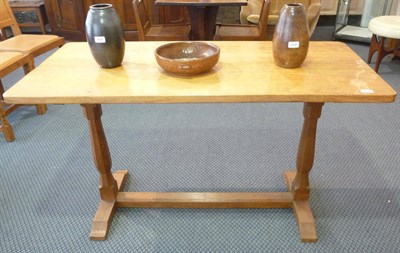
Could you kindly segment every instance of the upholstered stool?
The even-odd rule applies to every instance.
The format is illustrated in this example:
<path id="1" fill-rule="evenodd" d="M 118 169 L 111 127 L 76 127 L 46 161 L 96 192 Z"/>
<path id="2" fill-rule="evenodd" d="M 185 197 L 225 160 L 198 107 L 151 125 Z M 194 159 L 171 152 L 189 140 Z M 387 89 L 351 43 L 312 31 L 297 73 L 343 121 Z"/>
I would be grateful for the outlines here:
<path id="1" fill-rule="evenodd" d="M 378 72 L 379 66 L 383 58 L 387 55 L 392 53 L 396 56 L 400 56 L 400 48 L 387 48 L 385 45 L 385 39 L 400 40 L 400 16 L 380 16 L 372 19 L 369 23 L 368 28 L 373 34 L 369 51 L 368 60 L 369 64 L 373 55 L 377 50 L 378 52 L 377 59 L 375 65 L 375 71 Z"/>

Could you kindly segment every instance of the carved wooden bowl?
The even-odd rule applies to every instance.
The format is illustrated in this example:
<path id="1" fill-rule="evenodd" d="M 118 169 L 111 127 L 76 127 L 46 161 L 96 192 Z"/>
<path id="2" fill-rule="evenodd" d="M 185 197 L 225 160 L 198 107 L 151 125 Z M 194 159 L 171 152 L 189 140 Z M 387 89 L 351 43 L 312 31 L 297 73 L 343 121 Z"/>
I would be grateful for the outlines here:
<path id="1" fill-rule="evenodd" d="M 220 51 L 219 47 L 211 43 L 194 41 L 192 42 L 176 42 L 165 44 L 157 48 L 155 52 L 155 56 L 158 63 L 163 69 L 171 73 L 180 74 L 193 75 L 203 73 L 212 69 L 219 60 Z"/>

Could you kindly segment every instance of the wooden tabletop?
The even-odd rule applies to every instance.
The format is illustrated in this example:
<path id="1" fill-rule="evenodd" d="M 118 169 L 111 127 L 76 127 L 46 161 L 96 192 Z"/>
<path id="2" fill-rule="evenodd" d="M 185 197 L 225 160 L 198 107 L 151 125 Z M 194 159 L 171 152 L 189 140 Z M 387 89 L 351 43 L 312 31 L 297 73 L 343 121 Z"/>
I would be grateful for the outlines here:
<path id="1" fill-rule="evenodd" d="M 155 48 L 168 42 L 127 42 L 124 61 L 120 67 L 109 69 L 103 69 L 98 66 L 91 54 L 87 42 L 72 42 L 65 45 L 7 91 L 3 94 L 7 103 L 31 104 L 46 103 L 66 104 L 71 103 L 77 104 L 132 103 L 195 103 L 218 102 L 394 102 L 397 93 L 343 42 L 311 42 L 307 58 L 300 68 L 287 69 L 276 66 L 273 61 L 271 41 L 233 42 L 212 42 L 221 48 L 220 60 L 210 72 L 195 76 L 178 76 L 167 73 L 158 66 L 154 56 Z"/>
<path id="2" fill-rule="evenodd" d="M 243 6 L 248 4 L 247 0 L 156 0 L 155 4 L 158 5 L 163 5 L 174 6 L 172 5 L 180 6 L 184 5 L 185 6 L 224 6 L 224 5 L 228 6 Z"/>

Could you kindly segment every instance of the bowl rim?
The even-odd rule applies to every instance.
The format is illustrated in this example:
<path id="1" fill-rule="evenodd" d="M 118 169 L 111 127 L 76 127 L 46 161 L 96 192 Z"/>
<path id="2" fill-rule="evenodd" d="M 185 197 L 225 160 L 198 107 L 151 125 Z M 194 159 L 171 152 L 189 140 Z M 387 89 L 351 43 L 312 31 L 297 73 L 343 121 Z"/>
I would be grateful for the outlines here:
<path id="1" fill-rule="evenodd" d="M 178 42 L 173 42 L 164 44 L 156 48 L 155 52 L 154 52 L 156 56 L 164 60 L 178 62 L 182 62 L 197 61 L 202 59 L 206 59 L 214 56 L 220 54 L 220 48 L 216 44 L 208 42 L 202 41 L 180 41 Z M 173 59 L 162 56 L 158 53 L 158 51 L 166 47 L 173 46 L 173 45 L 177 45 L 179 44 L 203 44 L 211 47 L 216 49 L 216 52 L 206 57 L 198 58 L 183 58 Z"/>

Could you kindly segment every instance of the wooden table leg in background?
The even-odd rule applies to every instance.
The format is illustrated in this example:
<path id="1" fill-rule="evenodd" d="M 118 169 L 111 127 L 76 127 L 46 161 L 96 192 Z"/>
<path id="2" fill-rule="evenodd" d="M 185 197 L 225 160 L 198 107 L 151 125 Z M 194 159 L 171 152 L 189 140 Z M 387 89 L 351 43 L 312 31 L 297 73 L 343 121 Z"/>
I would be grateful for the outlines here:
<path id="1" fill-rule="evenodd" d="M 218 12 L 219 6 L 187 6 L 191 22 L 192 36 L 191 40 L 213 40 L 217 14 Z"/>
<path id="2" fill-rule="evenodd" d="M 116 208 L 116 198 L 118 191 L 122 189 L 126 179 L 128 172 L 127 170 L 121 170 L 113 174 L 111 172 L 112 162 L 101 119 L 102 112 L 100 104 L 83 104 L 84 114 L 88 121 L 89 125 L 92 144 L 93 153 L 95 164 L 100 175 L 100 182 L 99 186 L 100 196 L 100 203 L 92 223 L 92 229 L 90 235 L 90 239 L 95 240 L 105 240 Z"/>
<path id="3" fill-rule="evenodd" d="M 304 242 L 313 242 L 317 241 L 316 225 L 310 206 L 309 198 L 310 192 L 309 177 L 309 173 L 312 168 L 314 159 L 317 124 L 318 119 L 321 115 L 323 103 L 304 103 L 303 116 L 304 114 L 304 121 L 298 150 L 296 166 L 296 171 L 291 171 L 285 172 L 285 178 L 289 189 L 293 194 L 293 209 L 297 222 L 301 240 Z"/>

